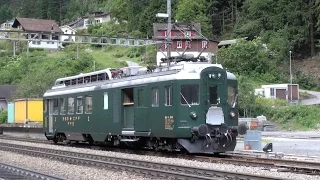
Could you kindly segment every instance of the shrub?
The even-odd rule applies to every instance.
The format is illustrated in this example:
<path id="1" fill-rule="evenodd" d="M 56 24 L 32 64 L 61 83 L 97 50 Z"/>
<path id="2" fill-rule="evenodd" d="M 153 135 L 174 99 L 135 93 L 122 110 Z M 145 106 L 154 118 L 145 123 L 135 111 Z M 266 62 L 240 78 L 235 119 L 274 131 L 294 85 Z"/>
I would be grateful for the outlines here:
<path id="1" fill-rule="evenodd" d="M 1 110 L 0 115 L 0 124 L 4 124 L 7 123 L 8 114 L 7 110 Z"/>

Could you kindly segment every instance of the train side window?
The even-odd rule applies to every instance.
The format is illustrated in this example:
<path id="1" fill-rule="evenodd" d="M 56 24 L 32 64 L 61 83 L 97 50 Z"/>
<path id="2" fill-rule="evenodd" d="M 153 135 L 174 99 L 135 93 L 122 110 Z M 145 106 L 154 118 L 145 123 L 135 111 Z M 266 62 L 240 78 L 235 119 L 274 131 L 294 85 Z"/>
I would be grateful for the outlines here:
<path id="1" fill-rule="evenodd" d="M 218 98 L 217 85 L 214 85 L 210 86 L 210 98 L 209 96 L 210 100 L 210 104 L 214 105 L 218 104 Z"/>
<path id="2" fill-rule="evenodd" d="M 199 85 L 193 84 L 185 84 L 187 85 L 182 85 L 181 88 L 180 97 L 181 95 L 181 104 L 186 105 L 198 105 L 199 103 Z"/>
<path id="3" fill-rule="evenodd" d="M 66 102 L 64 98 L 60 98 L 60 113 L 61 115 L 65 115 L 66 113 Z"/>
<path id="4" fill-rule="evenodd" d="M 83 97 L 82 96 L 78 96 L 77 99 L 77 112 L 75 113 L 79 114 L 82 114 L 83 112 Z"/>
<path id="5" fill-rule="evenodd" d="M 108 94 L 106 91 L 104 94 L 104 109 L 107 110 L 108 108 Z"/>
<path id="6" fill-rule="evenodd" d="M 158 107 L 159 105 L 159 89 L 157 87 L 153 87 L 152 90 L 152 106 L 154 107 Z"/>
<path id="7" fill-rule="evenodd" d="M 172 86 L 165 86 L 165 105 L 168 106 L 172 106 Z"/>
<path id="8" fill-rule="evenodd" d="M 68 114 L 74 114 L 74 98 L 70 97 L 68 99 Z"/>
<path id="9" fill-rule="evenodd" d="M 86 96 L 85 99 L 85 113 L 87 114 L 91 114 L 92 112 L 92 96 Z"/>
<path id="10" fill-rule="evenodd" d="M 59 113 L 58 99 L 52 99 L 51 102 L 52 100 L 53 108 L 53 115 L 58 115 Z"/>
<path id="11" fill-rule="evenodd" d="M 233 105 L 235 102 L 236 88 L 233 86 L 228 86 L 228 101 L 229 105 Z"/>

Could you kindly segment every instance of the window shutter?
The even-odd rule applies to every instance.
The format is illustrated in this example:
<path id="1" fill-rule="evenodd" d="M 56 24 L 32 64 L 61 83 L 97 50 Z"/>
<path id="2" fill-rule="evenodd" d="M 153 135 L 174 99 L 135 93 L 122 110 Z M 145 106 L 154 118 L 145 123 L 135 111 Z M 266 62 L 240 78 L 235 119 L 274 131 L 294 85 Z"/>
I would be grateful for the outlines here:
<path id="1" fill-rule="evenodd" d="M 184 44 L 186 44 L 185 41 L 182 41 L 182 48 L 184 49 L 186 45 Z"/>

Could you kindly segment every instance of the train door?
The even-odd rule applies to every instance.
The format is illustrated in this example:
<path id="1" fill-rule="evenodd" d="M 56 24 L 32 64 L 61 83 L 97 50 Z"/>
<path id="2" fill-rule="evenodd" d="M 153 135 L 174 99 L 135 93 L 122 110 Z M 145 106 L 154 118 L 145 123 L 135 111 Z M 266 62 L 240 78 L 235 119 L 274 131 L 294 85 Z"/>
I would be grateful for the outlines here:
<path id="1" fill-rule="evenodd" d="M 134 97 L 133 88 L 125 88 L 127 89 L 122 89 L 123 99 L 123 119 L 123 129 L 129 130 L 133 130 L 134 128 Z"/>
<path id="2" fill-rule="evenodd" d="M 48 124 L 48 129 L 49 133 L 53 133 L 53 122 L 54 106 L 55 100 L 51 99 L 49 101 L 49 109 L 48 107 L 49 112 L 49 116 L 48 121 L 49 121 Z"/>
<path id="3" fill-rule="evenodd" d="M 208 110 L 206 113 L 206 123 L 213 125 L 220 125 L 224 123 L 225 106 L 226 106 L 225 101 L 226 103 L 226 84 L 225 79 L 226 81 L 226 75 L 224 71 L 221 71 L 222 69 L 215 67 L 211 67 L 202 71 L 201 76 L 202 82 L 203 82 L 202 86 L 203 100 L 205 105 Z"/>
<path id="4" fill-rule="evenodd" d="M 134 107 L 134 127 L 135 131 L 141 132 L 145 132 L 148 131 L 149 127 L 148 129 L 147 119 L 149 114 L 148 112 L 148 108 L 146 92 L 147 90 L 145 86 L 141 86 L 134 89 L 135 98 L 134 99 L 135 104 Z"/>

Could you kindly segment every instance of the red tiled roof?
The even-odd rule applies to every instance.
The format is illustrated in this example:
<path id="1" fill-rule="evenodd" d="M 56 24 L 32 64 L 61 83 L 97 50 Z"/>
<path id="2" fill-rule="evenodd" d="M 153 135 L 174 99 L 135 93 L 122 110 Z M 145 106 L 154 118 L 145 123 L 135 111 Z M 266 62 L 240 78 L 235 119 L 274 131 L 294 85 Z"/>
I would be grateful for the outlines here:
<path id="1" fill-rule="evenodd" d="M 38 19 L 28 18 L 16 18 L 12 26 L 13 28 L 17 28 L 20 24 L 21 25 L 24 31 L 28 31 L 45 32 L 50 32 L 53 30 L 54 33 L 63 33 L 61 29 L 59 27 L 57 23 L 53 20 Z"/>

